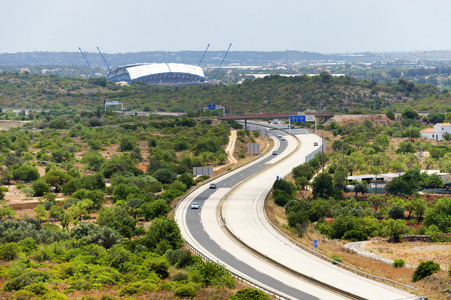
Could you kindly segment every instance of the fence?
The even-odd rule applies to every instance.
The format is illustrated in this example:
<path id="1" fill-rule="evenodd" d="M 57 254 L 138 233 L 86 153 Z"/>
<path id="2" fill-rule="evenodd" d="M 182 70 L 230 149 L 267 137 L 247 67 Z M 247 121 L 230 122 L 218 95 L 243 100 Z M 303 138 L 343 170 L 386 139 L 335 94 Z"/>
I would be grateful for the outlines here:
<path id="1" fill-rule="evenodd" d="M 312 159 L 314 158 L 317 153 L 322 151 L 323 148 L 324 150 L 327 146 L 327 143 L 324 139 L 323 144 L 323 146 L 319 147 L 311 153 L 306 156 L 305 159 L 305 163 L 306 163 Z"/>

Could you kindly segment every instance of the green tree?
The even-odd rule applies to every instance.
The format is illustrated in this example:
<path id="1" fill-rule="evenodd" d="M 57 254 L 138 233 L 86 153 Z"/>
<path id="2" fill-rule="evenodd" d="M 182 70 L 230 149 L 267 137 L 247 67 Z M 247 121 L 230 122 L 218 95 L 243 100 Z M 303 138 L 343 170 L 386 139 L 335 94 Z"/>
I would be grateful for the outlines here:
<path id="1" fill-rule="evenodd" d="M 403 219 L 404 217 L 405 208 L 399 205 L 393 205 L 388 212 L 389 219 L 390 218 L 395 220 L 399 219 Z"/>
<path id="2" fill-rule="evenodd" d="M 190 277 L 192 281 L 200 284 L 204 287 L 214 286 L 218 288 L 226 285 L 229 289 L 233 289 L 235 287 L 235 283 L 233 278 L 227 269 L 223 266 L 217 263 L 211 262 L 210 261 L 204 262 L 202 261 L 196 264 L 190 273 Z"/>
<path id="3" fill-rule="evenodd" d="M 166 168 L 164 168 L 156 171 L 153 175 L 158 181 L 164 184 L 169 184 L 173 182 L 176 178 L 176 174 L 170 170 Z"/>
<path id="4" fill-rule="evenodd" d="M 110 250 L 109 248 L 108 253 L 110 264 L 110 266 L 116 269 L 123 274 L 136 270 L 138 266 L 135 266 L 136 256 L 130 251 L 126 249 L 121 245 L 114 245 Z"/>
<path id="5" fill-rule="evenodd" d="M 437 174 L 432 174 L 428 176 L 427 176 L 423 182 L 422 183 L 423 186 L 431 188 L 441 188 L 444 186 L 444 182 L 442 178 Z"/>
<path id="6" fill-rule="evenodd" d="M 91 151 L 84 154 L 81 161 L 82 163 L 86 164 L 87 168 L 96 172 L 100 170 L 101 166 L 106 162 L 106 160 L 102 155 L 97 152 L 93 151 Z"/>
<path id="7" fill-rule="evenodd" d="M 173 249 L 173 250 L 181 248 L 184 244 L 183 238 L 182 237 L 178 226 L 174 219 L 158 218 L 153 221 L 145 235 L 144 240 L 144 245 L 148 248 L 154 250 L 161 247 L 163 244 L 167 244 L 169 248 L 164 250 L 163 254 L 169 249 Z"/>
<path id="8" fill-rule="evenodd" d="M 273 186 L 273 190 L 280 190 L 285 191 L 288 195 L 292 195 L 292 188 L 290 183 L 289 182 L 282 179 L 278 179 L 274 182 Z"/>
<path id="9" fill-rule="evenodd" d="M 43 220 L 47 219 L 47 213 L 43 205 L 39 205 L 35 208 L 33 209 L 36 215 L 36 219 L 40 222 L 45 221 Z"/>
<path id="10" fill-rule="evenodd" d="M 315 177 L 311 186 L 312 186 L 312 191 L 313 197 L 318 198 L 326 198 L 330 197 L 337 198 L 342 198 L 342 193 L 340 189 L 336 189 L 334 185 L 333 179 L 331 175 L 326 173 L 320 173 L 319 175 Z"/>
<path id="11" fill-rule="evenodd" d="M 414 119 L 419 118 L 419 116 L 418 114 L 412 107 L 408 106 L 403 110 L 402 115 L 403 119 Z"/>
<path id="12" fill-rule="evenodd" d="M 135 235 L 137 220 L 132 217 L 128 214 L 126 210 L 123 206 L 115 204 L 113 208 L 103 208 L 99 211 L 99 215 L 97 218 L 97 223 L 101 226 L 106 226 L 112 228 L 116 230 L 123 236 L 127 238 L 130 238 Z"/>
<path id="13" fill-rule="evenodd" d="M 390 111 L 386 113 L 386 116 L 391 120 L 395 120 L 395 114 L 391 111 Z"/>
<path id="14" fill-rule="evenodd" d="M 157 274 L 160 279 L 165 279 L 169 277 L 169 268 L 170 264 L 169 263 L 166 259 L 165 257 L 148 257 L 142 264 L 142 269 L 149 273 L 153 272 Z"/>
<path id="15" fill-rule="evenodd" d="M 62 186 L 68 182 L 72 179 L 72 176 L 61 170 L 56 168 L 53 168 L 45 174 L 43 178 L 47 184 L 48 183 L 51 187 L 54 187 L 56 192 L 59 192 Z"/>
<path id="16" fill-rule="evenodd" d="M 401 219 L 396 220 L 392 219 L 389 219 L 387 225 L 387 231 L 389 235 L 393 238 L 396 243 L 400 242 L 400 238 L 401 234 L 408 233 L 409 229 L 405 223 L 405 221 Z"/>
<path id="17" fill-rule="evenodd" d="M 37 168 L 29 165 L 27 164 L 22 164 L 12 170 L 13 179 L 18 180 L 22 180 L 26 182 L 29 182 L 34 181 L 40 178 L 40 176 Z"/>
<path id="18" fill-rule="evenodd" d="M 171 208 L 164 199 L 160 199 L 150 202 L 144 203 L 141 208 L 146 221 L 149 221 L 159 217 L 167 215 L 171 210 Z"/>
<path id="19" fill-rule="evenodd" d="M 44 195 L 46 193 L 50 192 L 50 185 L 46 183 L 44 179 L 40 178 L 32 183 L 32 187 L 34 192 L 34 196 L 40 197 Z"/>
<path id="20" fill-rule="evenodd" d="M 427 206 L 426 202 L 423 198 L 419 197 L 418 197 L 411 199 L 411 203 L 413 207 L 413 211 L 416 216 L 418 220 L 419 223 L 422 216 L 423 216 L 426 210 Z"/>

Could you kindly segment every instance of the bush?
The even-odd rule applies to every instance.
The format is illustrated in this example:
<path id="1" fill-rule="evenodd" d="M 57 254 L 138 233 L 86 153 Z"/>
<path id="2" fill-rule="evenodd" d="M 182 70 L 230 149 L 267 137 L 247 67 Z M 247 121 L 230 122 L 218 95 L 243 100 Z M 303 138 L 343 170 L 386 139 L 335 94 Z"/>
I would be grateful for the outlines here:
<path id="1" fill-rule="evenodd" d="M 29 182 L 34 181 L 40 178 L 40 176 L 37 168 L 29 165 L 27 164 L 23 164 L 12 170 L 13 178 L 13 179 L 18 180 L 22 180 L 26 182 Z"/>
<path id="2" fill-rule="evenodd" d="M 342 263 L 343 261 L 343 260 L 340 256 L 334 255 L 332 255 L 332 262 L 333 264 Z"/>
<path id="3" fill-rule="evenodd" d="M 0 258 L 1 260 L 10 261 L 15 259 L 20 251 L 20 247 L 16 244 L 18 243 L 10 242 L 12 243 L 7 243 L 0 246 Z"/>
<path id="4" fill-rule="evenodd" d="M 451 242 L 451 237 L 449 236 L 445 233 L 437 232 L 435 232 L 431 234 L 431 242 L 436 243 L 438 243 Z"/>
<path id="5" fill-rule="evenodd" d="M 127 286 L 120 290 L 119 291 L 118 295 L 121 297 L 126 296 L 140 294 L 142 293 L 142 290 L 138 287 L 134 285 L 129 285 L 131 286 Z"/>
<path id="6" fill-rule="evenodd" d="M 36 295 L 33 293 L 29 291 L 25 290 L 20 290 L 15 292 L 14 297 L 15 300 L 26 300 L 35 298 Z"/>
<path id="7" fill-rule="evenodd" d="M 363 232 L 359 230 L 354 230 L 356 229 L 352 230 L 346 231 L 342 237 L 342 239 L 347 240 L 353 241 L 354 242 L 359 241 L 363 241 L 368 239 L 368 236 Z"/>
<path id="8" fill-rule="evenodd" d="M 196 291 L 195 291 L 194 287 L 190 286 L 182 286 L 177 289 L 177 290 L 174 294 L 175 297 L 196 297 L 197 295 Z"/>
<path id="9" fill-rule="evenodd" d="M 58 292 L 50 291 L 52 292 L 47 293 L 43 296 L 42 296 L 41 300 L 64 300 L 69 299 L 63 294 Z"/>
<path id="10" fill-rule="evenodd" d="M 180 272 L 178 272 L 174 274 L 171 278 L 171 280 L 176 282 L 179 281 L 187 281 L 189 276 L 188 273 Z"/>
<path id="11" fill-rule="evenodd" d="M 35 181 L 34 181 L 31 186 L 33 188 L 34 192 L 34 196 L 40 197 L 49 192 L 50 190 L 50 185 L 46 183 L 43 179 L 39 179 Z"/>
<path id="12" fill-rule="evenodd" d="M 415 282 L 433 274 L 434 273 L 439 271 L 441 266 L 437 263 L 432 262 L 434 261 L 427 261 L 425 262 L 421 262 L 419 266 L 416 269 L 413 274 L 412 279 Z"/>
<path id="13" fill-rule="evenodd" d="M 393 267 L 397 268 L 401 268 L 405 266 L 405 261 L 402 259 L 396 259 L 392 264 Z"/>
<path id="14" fill-rule="evenodd" d="M 40 282 L 39 283 L 35 282 L 25 287 L 25 290 L 27 290 L 37 295 L 43 295 L 49 292 L 50 290 L 44 283 Z"/>
<path id="15" fill-rule="evenodd" d="M 115 300 L 116 298 L 114 296 L 110 295 L 102 295 L 101 300 Z"/>
<path id="16" fill-rule="evenodd" d="M 173 250 L 171 249 L 166 252 L 165 256 L 169 263 L 173 266 L 179 269 L 180 268 L 184 268 L 192 263 L 192 256 L 190 250 L 186 250 L 180 249 Z"/>
<path id="17" fill-rule="evenodd" d="M 51 278 L 49 274 L 42 271 L 34 270 L 31 271 L 14 278 L 6 282 L 2 288 L 5 291 L 20 290 L 29 285 L 33 283 L 37 283 L 39 282 L 46 281 Z"/>
<path id="18" fill-rule="evenodd" d="M 265 294 L 261 291 L 253 288 L 247 288 L 239 290 L 235 295 L 234 295 L 229 299 L 232 300 L 245 300 L 249 299 L 258 300 L 270 300 L 269 296 Z"/>

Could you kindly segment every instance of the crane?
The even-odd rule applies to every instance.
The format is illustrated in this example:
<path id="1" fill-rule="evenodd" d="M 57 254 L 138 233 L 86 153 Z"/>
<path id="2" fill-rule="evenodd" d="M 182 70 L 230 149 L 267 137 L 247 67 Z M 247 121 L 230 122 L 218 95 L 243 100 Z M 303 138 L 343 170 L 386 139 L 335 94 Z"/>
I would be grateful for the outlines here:
<path id="1" fill-rule="evenodd" d="M 109 71 L 110 73 L 111 71 L 111 69 L 103 55 L 100 50 L 98 46 L 97 49 L 105 63 Z"/>
<path id="2" fill-rule="evenodd" d="M 79 48 L 79 49 L 82 55 L 86 61 L 94 76 L 95 77 L 96 77 L 95 73 L 86 57 L 82 51 L 80 47 Z"/>
<path id="3" fill-rule="evenodd" d="M 200 66 L 202 61 L 203 61 L 205 55 L 210 45 L 211 44 L 208 44 L 206 49 L 205 50 L 199 63 L 198 66 Z"/>
<path id="4" fill-rule="evenodd" d="M 220 65 L 214 77 L 212 78 L 215 79 L 218 74 L 221 67 L 230 49 L 232 45 L 232 44 L 231 42 L 225 54 L 223 59 L 220 64 Z"/>

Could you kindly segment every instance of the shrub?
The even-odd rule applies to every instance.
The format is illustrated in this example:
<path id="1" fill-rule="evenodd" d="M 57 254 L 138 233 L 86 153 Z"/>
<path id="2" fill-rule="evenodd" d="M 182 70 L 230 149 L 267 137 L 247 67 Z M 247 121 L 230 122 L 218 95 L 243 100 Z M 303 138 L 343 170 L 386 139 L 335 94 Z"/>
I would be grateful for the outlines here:
<path id="1" fill-rule="evenodd" d="M 332 262 L 333 264 L 342 263 L 343 261 L 343 260 L 340 256 L 334 255 L 332 255 Z"/>
<path id="2" fill-rule="evenodd" d="M 190 275 L 191 280 L 202 285 L 204 287 L 213 286 L 217 287 L 222 286 L 226 286 L 230 289 L 233 289 L 235 287 L 235 283 L 233 277 L 225 267 L 219 264 L 212 262 L 208 261 L 206 262 L 200 262 L 191 270 Z"/>
<path id="3" fill-rule="evenodd" d="M 47 273 L 40 271 L 36 270 L 32 270 L 32 271 L 26 273 L 12 279 L 6 282 L 2 288 L 5 291 L 20 290 L 29 285 L 33 283 L 41 282 L 49 279 L 50 275 Z"/>
<path id="4" fill-rule="evenodd" d="M 354 230 L 356 229 L 352 230 L 346 231 L 342 237 L 342 239 L 354 241 L 353 242 L 359 241 L 363 241 L 368 239 L 368 236 L 363 232 L 359 230 Z"/>
<path id="5" fill-rule="evenodd" d="M 119 291 L 118 295 L 121 297 L 126 296 L 138 294 L 141 294 L 142 292 L 142 290 L 138 287 L 133 285 L 129 285 L 120 290 Z"/>
<path id="6" fill-rule="evenodd" d="M 14 297 L 15 300 L 26 300 L 35 298 L 36 295 L 33 293 L 29 291 L 25 290 L 20 290 L 15 292 Z"/>
<path id="7" fill-rule="evenodd" d="M 18 243 L 10 242 L 12 243 L 7 243 L 0 246 L 0 258 L 1 260 L 10 261 L 15 259 L 20 251 L 20 247 L 16 244 Z"/>
<path id="8" fill-rule="evenodd" d="M 114 296 L 110 295 L 102 295 L 101 300 L 115 300 L 116 298 Z"/>
<path id="9" fill-rule="evenodd" d="M 176 267 L 177 268 L 183 268 L 191 264 L 192 260 L 192 258 L 190 250 L 186 250 L 180 249 L 173 250 L 171 249 L 166 252 L 165 256 L 171 265 Z"/>
<path id="10" fill-rule="evenodd" d="M 396 259 L 392 264 L 393 267 L 397 268 L 401 268 L 405 266 L 405 261 L 402 259 Z"/>
<path id="11" fill-rule="evenodd" d="M 184 281 L 188 280 L 189 275 L 186 273 L 182 272 L 178 272 L 174 274 L 171 278 L 172 281 Z"/>
<path id="12" fill-rule="evenodd" d="M 434 261 L 427 261 L 425 262 L 421 262 L 419 266 L 416 269 L 413 274 L 412 279 L 415 282 L 433 274 L 434 273 L 439 271 L 441 266 L 437 263 L 432 262 Z"/>
<path id="13" fill-rule="evenodd" d="M 437 232 L 435 232 L 431 234 L 431 242 L 436 243 L 438 243 L 451 242 L 451 237 L 449 236 L 445 233 Z"/>
<path id="14" fill-rule="evenodd" d="M 39 179 L 33 182 L 31 187 L 32 187 L 34 192 L 34 196 L 40 197 L 49 192 L 50 190 L 50 185 L 46 183 L 43 179 Z"/>
<path id="15" fill-rule="evenodd" d="M 253 288 L 247 288 L 239 290 L 235 295 L 234 295 L 229 299 L 232 300 L 245 300 L 249 299 L 258 300 L 270 300 L 269 296 L 265 294 L 261 291 Z"/>
<path id="16" fill-rule="evenodd" d="M 178 288 L 177 290 L 174 294 L 175 297 L 196 297 L 197 295 L 196 291 L 195 291 L 194 287 L 185 285 Z"/>
<path id="17" fill-rule="evenodd" d="M 41 300 L 64 300 L 69 299 L 64 294 L 57 292 L 52 291 L 48 293 L 47 293 L 43 296 L 42 296 Z"/>
<path id="18" fill-rule="evenodd" d="M 37 295 L 43 295 L 49 292 L 50 290 L 44 283 L 40 282 L 39 283 L 35 282 L 25 287 L 25 290 L 27 290 Z"/>

